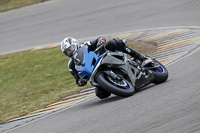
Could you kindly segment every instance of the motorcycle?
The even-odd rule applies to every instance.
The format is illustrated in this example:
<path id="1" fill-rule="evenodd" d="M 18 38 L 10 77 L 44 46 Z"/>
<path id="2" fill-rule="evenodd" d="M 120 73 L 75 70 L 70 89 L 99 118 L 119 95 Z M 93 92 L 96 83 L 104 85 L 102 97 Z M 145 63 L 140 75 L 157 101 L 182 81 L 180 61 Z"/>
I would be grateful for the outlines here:
<path id="1" fill-rule="evenodd" d="M 122 52 L 112 52 L 106 49 L 104 45 L 101 46 L 94 51 L 88 51 L 88 46 L 86 45 L 77 50 L 74 54 L 73 59 L 75 63 L 75 67 L 79 75 L 85 82 L 89 81 L 95 88 L 96 95 L 101 99 L 109 97 L 111 93 L 119 96 L 124 97 L 132 96 L 135 92 L 140 90 L 144 87 L 152 83 L 158 84 L 165 82 L 168 78 L 168 71 L 165 66 L 155 59 L 153 59 L 150 57 L 146 57 L 145 61 L 141 62 L 134 58 L 128 58 L 126 54 Z"/>

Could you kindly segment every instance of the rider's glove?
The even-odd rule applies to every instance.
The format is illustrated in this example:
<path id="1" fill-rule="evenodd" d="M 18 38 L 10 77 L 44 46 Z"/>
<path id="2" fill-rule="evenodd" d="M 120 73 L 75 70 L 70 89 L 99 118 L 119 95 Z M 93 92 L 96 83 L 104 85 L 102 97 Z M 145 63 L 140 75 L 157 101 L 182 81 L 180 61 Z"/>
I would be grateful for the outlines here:
<path id="1" fill-rule="evenodd" d="M 81 79 L 78 79 L 76 82 L 78 86 L 83 86 L 87 84 L 88 83 Z"/>
<path id="2" fill-rule="evenodd" d="M 98 40 L 97 44 L 97 48 L 102 45 L 106 43 L 106 38 L 104 37 L 99 37 Z"/>

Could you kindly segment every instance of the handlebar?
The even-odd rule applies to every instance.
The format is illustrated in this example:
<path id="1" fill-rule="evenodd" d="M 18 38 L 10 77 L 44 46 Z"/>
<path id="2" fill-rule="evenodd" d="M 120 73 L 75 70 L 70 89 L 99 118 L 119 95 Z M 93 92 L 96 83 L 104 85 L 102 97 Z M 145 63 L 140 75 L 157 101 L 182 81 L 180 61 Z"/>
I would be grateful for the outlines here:
<path id="1" fill-rule="evenodd" d="M 106 46 L 103 45 L 99 46 L 99 47 L 95 49 L 94 53 L 98 53 L 102 48 L 103 47 L 104 47 Z"/>
<path id="2" fill-rule="evenodd" d="M 96 49 L 94 52 L 96 55 L 97 53 L 97 56 L 101 55 L 107 51 L 105 47 L 105 45 L 102 45 L 97 48 Z"/>

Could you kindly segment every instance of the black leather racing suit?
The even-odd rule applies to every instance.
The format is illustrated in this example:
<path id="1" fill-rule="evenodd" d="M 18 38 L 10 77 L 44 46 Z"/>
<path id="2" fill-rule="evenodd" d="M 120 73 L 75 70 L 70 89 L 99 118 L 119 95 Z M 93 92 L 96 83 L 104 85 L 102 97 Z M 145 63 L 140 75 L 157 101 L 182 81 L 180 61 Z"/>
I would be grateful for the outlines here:
<path id="1" fill-rule="evenodd" d="M 113 52 L 117 50 L 117 51 L 121 51 L 128 54 L 133 57 L 138 58 L 136 59 L 142 60 L 144 59 L 144 55 L 143 55 L 128 47 L 122 40 L 118 38 L 116 38 L 109 40 L 106 44 L 105 42 L 105 46 L 107 50 L 113 51 Z M 71 74 L 72 74 L 76 81 L 76 84 L 79 86 L 84 86 L 86 83 L 82 81 L 81 80 L 76 69 L 75 68 L 75 64 L 73 60 L 71 58 L 68 63 L 68 68 Z M 88 51 L 94 51 L 102 41 L 106 41 L 107 40 L 103 37 L 100 37 L 92 41 L 86 42 L 82 45 L 88 45 Z"/>

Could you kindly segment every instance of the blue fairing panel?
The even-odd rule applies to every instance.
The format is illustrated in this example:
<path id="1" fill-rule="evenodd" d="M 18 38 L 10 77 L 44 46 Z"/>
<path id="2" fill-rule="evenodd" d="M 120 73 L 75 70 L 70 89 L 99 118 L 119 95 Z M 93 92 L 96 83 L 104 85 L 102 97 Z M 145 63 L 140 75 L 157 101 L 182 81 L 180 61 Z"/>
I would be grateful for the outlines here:
<path id="1" fill-rule="evenodd" d="M 75 66 L 76 69 L 79 73 L 79 77 L 80 75 L 82 79 L 87 80 L 88 80 L 94 69 L 96 65 L 97 61 L 99 61 L 98 56 L 92 51 L 91 50 L 88 54 L 88 46 L 85 46 L 84 50 L 84 54 L 83 65 L 81 66 Z"/>

